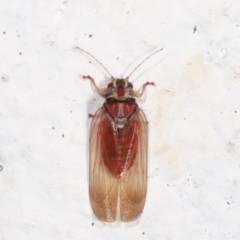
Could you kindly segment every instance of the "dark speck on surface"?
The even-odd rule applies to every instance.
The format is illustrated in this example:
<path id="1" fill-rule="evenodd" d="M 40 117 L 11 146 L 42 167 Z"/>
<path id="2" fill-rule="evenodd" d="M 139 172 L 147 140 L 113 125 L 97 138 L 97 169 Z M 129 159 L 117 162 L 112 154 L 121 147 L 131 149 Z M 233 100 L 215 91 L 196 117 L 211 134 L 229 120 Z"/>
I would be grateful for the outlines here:
<path id="1" fill-rule="evenodd" d="M 64 138 L 64 134 L 62 134 L 63 139 Z"/>
<path id="2" fill-rule="evenodd" d="M 1 78 L 2 80 L 2 81 L 6 82 L 10 79 L 9 78 L 7 74 L 2 74 Z"/>
<path id="3" fill-rule="evenodd" d="M 195 33 L 197 29 L 196 25 L 193 29 L 193 33 Z"/>
<path id="4" fill-rule="evenodd" d="M 94 226 L 94 222 L 93 221 L 92 226 Z"/>
<path id="5" fill-rule="evenodd" d="M 4 34 L 6 34 L 5 30 L 3 33 Z"/>
<path id="6" fill-rule="evenodd" d="M 3 169 L 3 166 L 1 164 L 0 166 L 0 171 L 4 170 Z"/>
<path id="7" fill-rule="evenodd" d="M 93 36 L 90 34 L 89 37 L 90 38 Z"/>

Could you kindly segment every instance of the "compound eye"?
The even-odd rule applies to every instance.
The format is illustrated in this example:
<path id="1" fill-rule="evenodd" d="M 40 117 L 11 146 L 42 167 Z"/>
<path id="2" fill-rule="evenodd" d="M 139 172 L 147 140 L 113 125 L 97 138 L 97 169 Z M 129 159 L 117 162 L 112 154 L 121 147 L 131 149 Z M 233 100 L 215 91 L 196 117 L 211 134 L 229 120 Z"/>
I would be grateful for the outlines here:
<path id="1" fill-rule="evenodd" d="M 109 89 L 113 87 L 113 83 L 111 81 L 109 84 L 108 82 L 107 88 L 109 88 Z"/>
<path id="2" fill-rule="evenodd" d="M 133 88 L 133 84 L 130 82 L 128 82 L 128 86 L 129 88 Z"/>

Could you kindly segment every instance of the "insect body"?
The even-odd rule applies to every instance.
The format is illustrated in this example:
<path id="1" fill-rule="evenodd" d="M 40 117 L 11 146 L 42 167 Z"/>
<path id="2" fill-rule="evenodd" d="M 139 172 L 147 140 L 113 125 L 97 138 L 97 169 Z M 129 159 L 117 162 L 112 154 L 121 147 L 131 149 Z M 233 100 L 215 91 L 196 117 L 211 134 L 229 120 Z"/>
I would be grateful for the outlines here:
<path id="1" fill-rule="evenodd" d="M 117 212 L 120 216 L 121 221 L 125 222 L 134 221 L 139 217 L 143 210 L 146 198 L 147 186 L 147 158 L 148 136 L 148 123 L 145 115 L 136 103 L 135 98 L 142 96 L 147 85 L 155 85 L 151 82 L 146 82 L 143 86 L 141 91 L 137 91 L 133 90 L 133 85 L 128 81 L 131 74 L 146 60 L 154 54 L 162 50 L 161 49 L 151 55 L 135 68 L 129 76 L 123 79 L 115 79 L 100 62 L 93 56 L 89 53 L 79 48 L 97 60 L 111 76 L 111 81 L 106 88 L 99 89 L 90 75 L 82 77 L 90 80 L 100 94 L 106 97 L 106 101 L 103 105 L 92 117 L 90 133 L 90 158 L 89 187 L 90 199 L 93 211 L 97 218 L 103 221 L 112 222 L 116 220 Z"/>

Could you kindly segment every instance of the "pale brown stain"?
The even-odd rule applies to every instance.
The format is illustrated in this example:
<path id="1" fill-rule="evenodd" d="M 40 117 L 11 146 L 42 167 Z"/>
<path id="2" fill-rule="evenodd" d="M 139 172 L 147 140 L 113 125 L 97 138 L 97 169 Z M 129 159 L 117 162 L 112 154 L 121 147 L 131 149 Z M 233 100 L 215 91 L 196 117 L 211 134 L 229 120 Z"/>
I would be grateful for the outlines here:
<path id="1" fill-rule="evenodd" d="M 204 61 L 203 55 L 201 54 L 196 54 L 190 58 L 189 62 L 185 64 L 182 75 L 179 82 L 179 87 L 186 88 L 196 89 L 206 85 L 208 81 L 210 81 L 209 77 L 212 67 L 211 65 Z"/>
<path id="2" fill-rule="evenodd" d="M 154 131 L 153 138 L 153 147 L 155 154 L 161 157 L 169 169 L 169 173 L 176 177 L 185 176 L 185 172 L 183 164 L 181 163 L 181 159 L 185 156 L 194 156 L 194 149 L 191 149 L 187 143 L 184 143 L 184 136 L 180 137 L 176 137 L 174 131 L 178 131 L 178 134 L 184 134 L 184 131 L 191 131 L 191 126 L 188 125 L 187 120 L 184 123 L 184 113 L 186 109 L 187 98 L 186 94 L 190 91 L 197 91 L 201 88 L 205 88 L 209 80 L 209 76 L 211 72 L 212 66 L 204 61 L 202 54 L 196 54 L 190 58 L 183 68 L 182 75 L 168 82 L 170 83 L 162 89 L 158 89 L 156 92 L 156 110 L 154 115 L 153 124 Z M 179 139 L 183 141 L 178 142 Z"/>
<path id="3" fill-rule="evenodd" d="M 232 72 L 231 77 L 231 78 L 233 82 L 238 83 L 240 80 L 240 73 L 236 72 Z"/>
<path id="4" fill-rule="evenodd" d="M 177 94 L 174 90 L 174 83 L 168 86 L 168 90 L 160 90 L 158 95 L 160 99 L 157 105 L 157 110 L 153 120 L 154 135 L 153 142 L 153 147 L 155 154 L 159 156 L 163 159 L 170 170 L 170 174 L 176 176 L 181 175 L 183 170 L 179 160 L 180 152 L 178 148 L 171 142 L 168 135 L 168 131 L 171 126 L 169 117 L 171 109 L 171 105 L 172 107 L 177 98 Z"/>

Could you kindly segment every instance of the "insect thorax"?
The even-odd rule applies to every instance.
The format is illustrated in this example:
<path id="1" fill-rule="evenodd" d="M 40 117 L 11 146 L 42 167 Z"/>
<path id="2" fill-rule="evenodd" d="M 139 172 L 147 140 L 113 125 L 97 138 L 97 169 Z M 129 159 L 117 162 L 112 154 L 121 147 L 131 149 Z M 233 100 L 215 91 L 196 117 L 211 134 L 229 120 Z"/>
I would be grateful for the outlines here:
<path id="1" fill-rule="evenodd" d="M 131 96 L 133 86 L 131 82 L 130 84 L 127 79 L 115 79 L 110 83 L 108 84 L 109 92 L 108 98 L 113 98 L 120 101 L 123 101 L 127 99 L 132 97 L 132 94 Z"/>
<path id="2" fill-rule="evenodd" d="M 105 104 L 104 103 L 105 108 L 108 113 L 112 118 L 115 124 L 115 127 L 118 129 L 123 129 L 128 120 L 136 110 L 137 109 L 137 105 L 134 98 L 127 98 L 126 100 L 122 101 L 117 100 L 114 98 L 107 98 Z"/>

